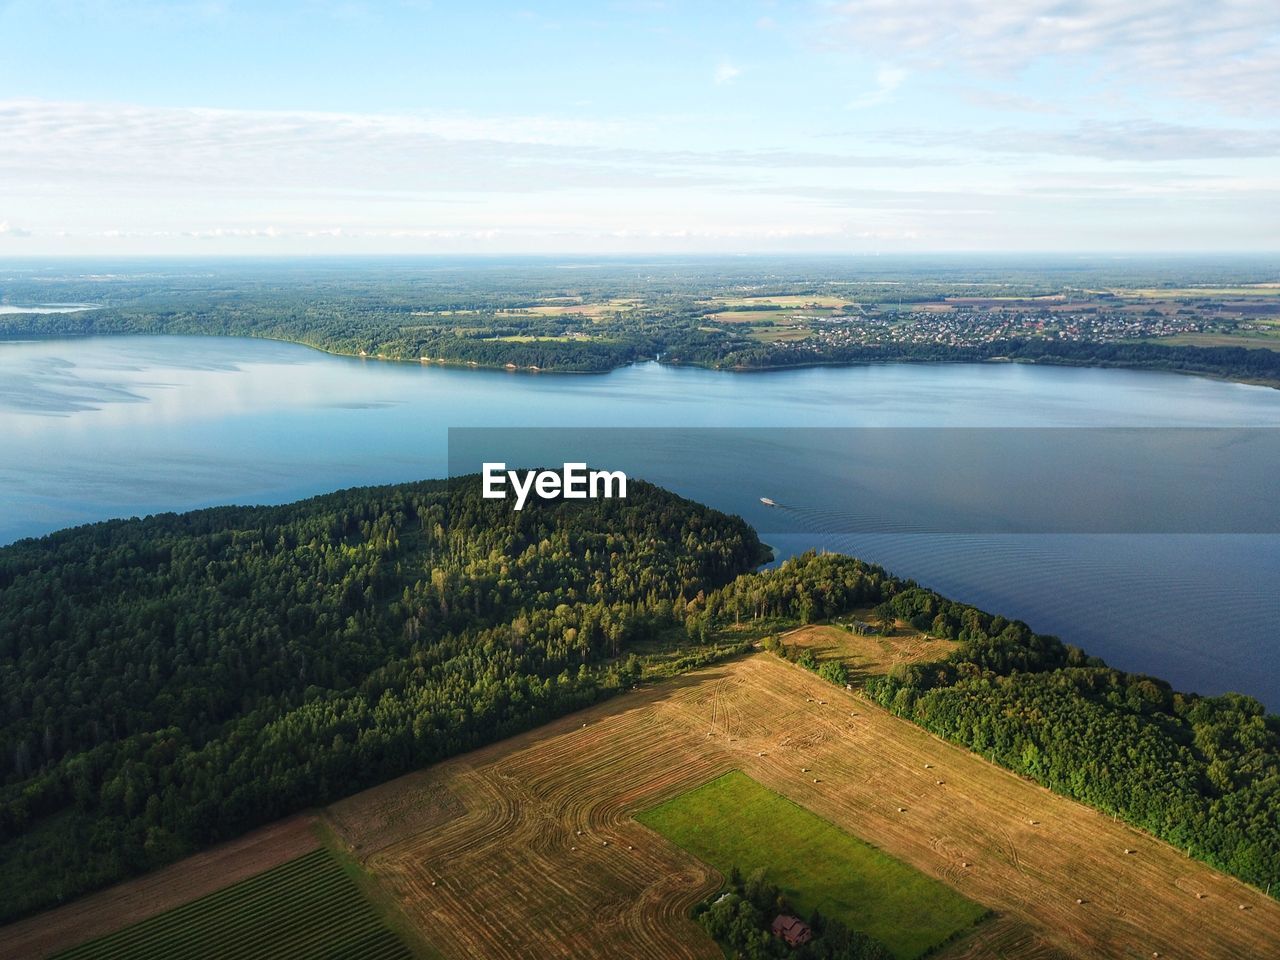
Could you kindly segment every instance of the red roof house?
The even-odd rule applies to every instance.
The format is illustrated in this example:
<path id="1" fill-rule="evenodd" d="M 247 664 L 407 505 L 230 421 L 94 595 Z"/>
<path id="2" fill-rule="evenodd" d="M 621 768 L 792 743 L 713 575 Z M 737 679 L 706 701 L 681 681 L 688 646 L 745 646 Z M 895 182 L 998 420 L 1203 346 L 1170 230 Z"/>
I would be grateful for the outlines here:
<path id="1" fill-rule="evenodd" d="M 779 915 L 774 920 L 771 928 L 774 935 L 781 938 L 789 945 L 793 947 L 802 945 L 809 942 L 812 938 L 812 932 L 809 926 L 793 915 Z"/>

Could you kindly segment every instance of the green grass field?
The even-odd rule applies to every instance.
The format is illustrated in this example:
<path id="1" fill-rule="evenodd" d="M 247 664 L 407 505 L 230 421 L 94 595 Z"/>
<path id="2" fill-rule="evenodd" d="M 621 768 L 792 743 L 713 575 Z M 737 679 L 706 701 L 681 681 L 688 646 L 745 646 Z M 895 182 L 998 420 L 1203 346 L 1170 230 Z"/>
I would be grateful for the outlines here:
<path id="1" fill-rule="evenodd" d="M 289 958 L 326 958 L 330 960 L 411 960 L 412 954 L 379 919 L 339 863 L 321 849 L 188 904 L 58 955 L 58 960 L 133 960 L 180 957 L 184 960 L 285 960 Z"/>
<path id="2" fill-rule="evenodd" d="M 884 942 L 900 960 L 912 960 L 980 920 L 988 911 L 941 883 L 892 858 L 782 796 L 767 789 L 736 770 L 639 815 L 637 819 L 725 875 L 735 866 L 745 875 L 764 867 L 770 880 L 779 885 L 803 917 L 815 909 Z"/>

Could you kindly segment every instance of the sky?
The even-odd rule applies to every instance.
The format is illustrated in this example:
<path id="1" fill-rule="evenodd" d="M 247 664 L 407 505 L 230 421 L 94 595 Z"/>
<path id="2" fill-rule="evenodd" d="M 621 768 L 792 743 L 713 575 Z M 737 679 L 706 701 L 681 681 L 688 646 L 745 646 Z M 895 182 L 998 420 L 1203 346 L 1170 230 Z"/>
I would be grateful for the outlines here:
<path id="1" fill-rule="evenodd" d="M 1280 252 L 1280 4 L 1272 0 L 921 0 L 513 3 L 439 0 L 191 2 L 144 0 L 0 0 L 0 256 L 129 254 L 574 253 L 1246 252 Z"/>

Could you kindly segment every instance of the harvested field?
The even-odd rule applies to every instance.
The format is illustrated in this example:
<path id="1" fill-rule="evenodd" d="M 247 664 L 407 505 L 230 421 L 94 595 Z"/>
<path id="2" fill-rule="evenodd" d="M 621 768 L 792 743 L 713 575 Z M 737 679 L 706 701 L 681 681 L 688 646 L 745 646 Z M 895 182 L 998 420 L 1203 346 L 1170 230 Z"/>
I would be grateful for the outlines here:
<path id="1" fill-rule="evenodd" d="M 772 295 L 748 297 L 716 297 L 712 302 L 731 307 L 748 307 L 766 305 L 773 305 L 783 307 L 809 307 L 832 308 L 841 307 L 850 302 L 847 298 L 823 294 L 789 294 L 785 295 Z"/>
<path id="2" fill-rule="evenodd" d="M 636 691 L 533 731 L 341 801 L 329 813 L 334 831 L 370 871 L 381 892 L 444 957 L 665 957 L 720 959 L 721 953 L 688 916 L 689 907 L 721 885 L 720 874 L 634 819 L 636 814 L 738 769 L 754 780 L 998 914 L 943 950 L 943 958 L 1119 958 L 1160 956 L 1185 960 L 1280 956 L 1280 904 L 1162 843 L 1002 770 L 771 654 L 758 654 Z M 293 819 L 144 878 L 0 930 L 0 956 L 39 958 L 192 900 L 316 847 L 308 821 Z"/>
<path id="3" fill-rule="evenodd" d="M 450 788 L 438 766 L 413 773 L 336 803 L 326 811 L 330 824 L 356 856 L 365 857 L 392 843 L 410 838 L 424 831 L 441 827 L 466 812 L 462 802 Z"/>
<path id="4" fill-rule="evenodd" d="M 688 917 L 688 909 L 722 882 L 716 872 L 635 820 L 634 815 L 735 769 L 1001 915 L 945 951 L 951 957 L 1014 956 L 1118 958 L 1159 955 L 1194 960 L 1280 955 L 1280 904 L 1108 817 L 1033 785 L 769 654 L 759 654 L 634 692 L 526 734 L 438 766 L 430 771 L 466 811 L 406 837 L 407 821 L 372 815 L 353 836 L 369 851 L 364 863 L 420 931 L 447 957 L 720 957 L 719 950 Z M 363 802 L 387 806 L 397 789 L 422 791 L 423 780 L 409 777 L 345 801 L 335 823 L 340 834 Z"/>
<path id="5" fill-rule="evenodd" d="M 327 851 L 317 850 L 203 898 L 58 955 L 61 960 L 138 960 L 157 957 L 181 957 L 185 960 L 292 960 L 305 960 L 319 956 L 335 960 L 411 960 L 411 954 L 382 923 L 339 864 Z"/>
<path id="6" fill-rule="evenodd" d="M 513 315 L 563 316 L 568 315 L 580 315 L 590 317 L 599 317 L 634 309 L 642 301 L 632 298 L 621 298 L 603 302 L 589 302 L 574 301 L 546 302 L 538 305 L 520 308 L 494 311 L 496 316 Z"/>
<path id="7" fill-rule="evenodd" d="M 162 912 L 171 910 L 320 848 L 312 816 L 300 816 L 281 821 L 131 881 L 117 885 L 46 913 L 0 928 L 0 957 L 27 958 L 45 957 L 121 929 Z"/>
<path id="8" fill-rule="evenodd" d="M 790 320 L 791 314 L 776 310 L 733 310 L 705 314 L 703 319 L 725 324 L 750 324 L 764 322 L 784 322 Z"/>
<path id="9" fill-rule="evenodd" d="M 1032 931 L 1027 925 L 1007 916 L 1001 916 L 984 922 L 931 956 L 937 960 L 1065 960 L 1066 955 L 1051 947 L 1043 938 Z"/>

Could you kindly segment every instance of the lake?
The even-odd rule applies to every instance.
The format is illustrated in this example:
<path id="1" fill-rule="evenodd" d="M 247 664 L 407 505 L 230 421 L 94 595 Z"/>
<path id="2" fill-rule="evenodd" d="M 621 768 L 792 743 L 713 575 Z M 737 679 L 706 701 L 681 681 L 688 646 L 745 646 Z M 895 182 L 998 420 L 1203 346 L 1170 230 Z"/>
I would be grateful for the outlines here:
<path id="1" fill-rule="evenodd" d="M 0 543 L 100 519 L 228 503 L 282 502 L 347 486 L 444 476 L 450 467 L 449 428 L 554 427 L 585 442 L 601 428 L 631 428 L 606 435 L 629 471 L 750 519 L 781 556 L 816 545 L 854 553 L 955 597 L 1025 621 L 1125 668 L 1148 672 L 1200 693 L 1239 690 L 1280 707 L 1280 538 L 1270 486 L 1249 478 L 1275 461 L 1265 429 L 1246 436 L 1227 429 L 1280 427 L 1280 391 L 1162 373 L 999 364 L 883 365 L 735 374 L 643 363 L 604 375 L 530 374 L 336 358 L 292 344 L 230 338 L 122 337 L 0 343 Z M 1155 510 L 1120 499 L 1149 483 L 1131 471 L 1146 458 L 1172 507 L 1149 524 L 1073 528 L 1080 503 L 1121 504 L 1142 519 Z M 991 504 L 998 479 L 1034 469 L 1041 501 L 1071 506 L 1021 529 Z M 1181 427 L 1197 443 L 1210 436 L 1231 468 L 1206 474 L 1198 461 L 1163 452 Z M 466 439 L 516 451 L 543 433 L 454 434 L 454 465 L 480 466 Z M 900 470 L 902 427 L 925 428 L 910 438 L 953 439 L 944 456 L 912 455 L 913 470 Z M 1091 460 L 1097 476 L 1129 478 L 1093 490 L 1054 480 L 1074 460 Z M 1201 530 L 1188 506 L 1221 484 L 1223 517 Z M 1005 446 L 976 475 L 955 470 L 956 459 L 993 438 Z M 868 467 L 854 476 L 831 455 L 849 437 Z M 1255 534 L 1234 533 L 1236 515 L 1268 512 Z M 963 524 L 914 526 L 900 518 L 953 515 Z M 1092 436 L 1079 456 L 1058 445 Z M 774 510 L 759 505 L 764 494 L 785 506 Z M 1117 428 L 1161 428 L 1124 434 Z"/>

